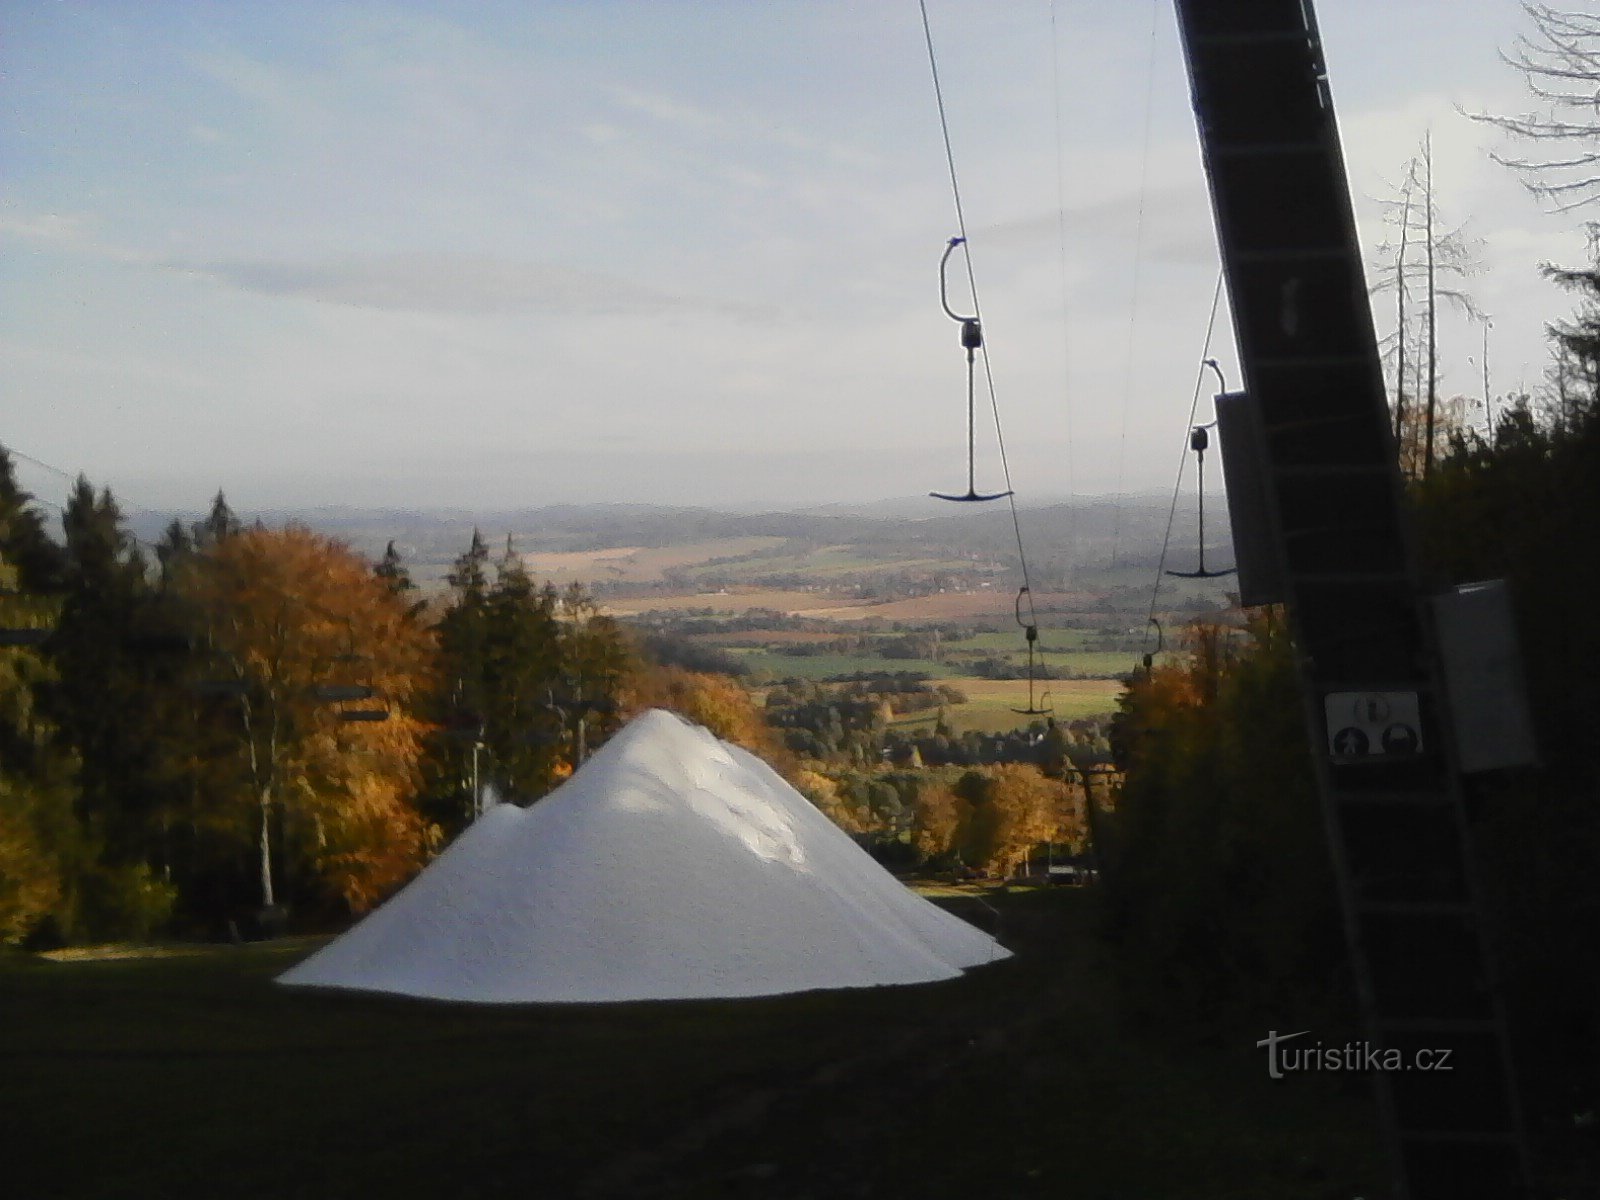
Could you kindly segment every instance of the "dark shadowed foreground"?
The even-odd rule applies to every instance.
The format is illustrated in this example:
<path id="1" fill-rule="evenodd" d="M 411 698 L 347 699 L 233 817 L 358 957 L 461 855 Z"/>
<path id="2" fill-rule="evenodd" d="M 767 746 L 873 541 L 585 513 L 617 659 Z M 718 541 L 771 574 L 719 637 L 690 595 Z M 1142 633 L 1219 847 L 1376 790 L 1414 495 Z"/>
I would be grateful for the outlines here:
<path id="1" fill-rule="evenodd" d="M 1249 1043 L 1199 1048 L 1120 1021 L 1089 930 L 1093 894 L 1066 889 L 990 895 L 1015 958 L 944 984 L 739 1001 L 483 1008 L 279 989 L 268 981 L 312 947 L 307 941 L 205 950 L 190 956 L 90 962 L 0 961 L 0 1072 L 4 1078 L 8 1192 L 15 1195 L 818 1197 L 1299 1197 L 1332 1200 L 1368 1193 L 1376 1175 L 1366 1088 L 1358 1078 L 1324 1075 L 1269 1081 L 1262 1052 Z M 943 901 L 987 927 L 996 919 L 967 898 Z"/>

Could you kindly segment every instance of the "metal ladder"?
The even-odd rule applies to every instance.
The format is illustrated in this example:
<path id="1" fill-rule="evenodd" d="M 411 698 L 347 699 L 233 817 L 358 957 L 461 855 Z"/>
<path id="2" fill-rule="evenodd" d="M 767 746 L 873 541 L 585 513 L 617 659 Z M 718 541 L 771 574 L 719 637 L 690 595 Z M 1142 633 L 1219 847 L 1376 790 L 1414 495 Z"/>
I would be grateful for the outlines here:
<path id="1" fill-rule="evenodd" d="M 1418 1050 L 1449 1050 L 1449 1070 L 1385 1070 L 1376 1075 L 1378 1102 L 1401 1200 L 1465 1200 L 1529 1195 L 1526 1145 L 1513 1083 L 1503 1009 L 1482 925 L 1452 733 L 1442 697 L 1429 610 L 1419 588 L 1402 508 L 1402 488 L 1340 144 L 1310 0 L 1176 0 L 1247 393 L 1258 419 L 1266 505 L 1294 627 L 1328 836 L 1368 1039 L 1411 1064 Z"/>

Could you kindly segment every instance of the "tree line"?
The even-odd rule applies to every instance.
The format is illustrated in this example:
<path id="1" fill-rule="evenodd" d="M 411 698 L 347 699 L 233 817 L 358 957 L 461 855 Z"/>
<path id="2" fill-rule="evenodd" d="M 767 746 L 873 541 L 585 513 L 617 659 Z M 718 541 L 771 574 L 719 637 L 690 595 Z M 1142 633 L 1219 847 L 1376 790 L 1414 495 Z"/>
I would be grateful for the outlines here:
<path id="1" fill-rule="evenodd" d="M 491 802 L 536 800 L 561 781 L 634 712 L 657 703 L 696 715 L 726 735 L 759 742 L 749 698 L 728 681 L 654 661 L 578 587 L 561 592 L 532 580 L 511 543 L 494 558 L 479 533 L 453 565 L 443 597 L 421 599 L 392 543 L 376 565 L 308 527 L 244 526 L 219 493 L 207 518 L 190 524 L 174 520 L 154 546 L 131 536 L 114 495 L 79 478 L 62 509 L 59 541 L 0 452 L 0 943 L 48 944 L 175 932 L 204 936 L 322 925 L 365 910 L 391 892 Z"/>

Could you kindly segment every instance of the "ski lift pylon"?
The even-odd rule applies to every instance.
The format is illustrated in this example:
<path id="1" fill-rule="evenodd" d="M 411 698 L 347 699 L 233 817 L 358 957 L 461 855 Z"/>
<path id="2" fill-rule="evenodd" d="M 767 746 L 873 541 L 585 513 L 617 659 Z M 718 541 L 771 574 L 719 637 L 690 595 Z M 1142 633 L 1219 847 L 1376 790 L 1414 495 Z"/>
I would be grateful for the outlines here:
<path id="1" fill-rule="evenodd" d="M 947 266 L 949 258 L 957 246 L 965 243 L 965 237 L 952 237 L 948 242 L 940 262 L 940 290 L 941 304 L 946 314 L 961 325 L 961 343 L 966 352 L 967 368 L 968 446 L 968 488 L 965 494 L 930 492 L 930 497 L 955 502 L 982 502 L 1003 498 L 1012 494 L 1010 490 L 993 493 L 977 493 L 975 485 L 975 352 L 984 345 L 978 316 L 966 317 L 955 312 L 949 305 L 947 282 Z"/>

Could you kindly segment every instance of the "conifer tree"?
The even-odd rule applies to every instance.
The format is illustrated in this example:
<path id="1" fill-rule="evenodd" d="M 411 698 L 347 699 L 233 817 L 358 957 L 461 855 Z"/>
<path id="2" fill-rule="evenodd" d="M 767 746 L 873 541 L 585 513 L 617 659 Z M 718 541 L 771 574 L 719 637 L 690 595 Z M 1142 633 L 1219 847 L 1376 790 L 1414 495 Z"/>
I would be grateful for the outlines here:
<path id="1" fill-rule="evenodd" d="M 147 822 L 153 817 L 153 739 L 140 663 L 130 648 L 148 595 L 143 558 L 124 527 L 120 508 L 108 488 L 97 494 L 86 478 L 78 477 L 62 515 L 65 538 L 64 605 L 52 648 L 60 678 L 53 688 L 53 712 L 82 760 L 81 809 L 115 863 L 137 863 L 147 858 Z"/>
<path id="2" fill-rule="evenodd" d="M 387 544 L 383 557 L 375 568 L 375 573 L 386 585 L 392 593 L 402 595 L 417 589 L 392 538 Z"/>
<path id="3" fill-rule="evenodd" d="M 488 601 L 485 669 L 488 707 L 485 736 L 502 785 L 513 794 L 532 799 L 544 794 L 556 780 L 556 765 L 563 760 L 563 738 L 568 697 L 561 671 L 560 629 L 555 614 L 556 594 L 549 586 L 540 589 L 529 576 L 508 535 L 505 553 L 496 568 L 496 580 Z"/>
<path id="4" fill-rule="evenodd" d="M 70 931 L 74 923 L 75 901 L 88 855 L 87 841 L 73 808 L 76 792 L 74 762 L 54 726 L 40 709 L 40 693 L 53 679 L 49 662 L 36 648 L 0 645 L 0 944 L 15 943 L 30 935 L 46 918 L 54 917 L 59 935 Z M 0 624 L 10 629 L 45 628 L 54 620 L 50 602 L 19 593 L 20 573 L 0 554 Z"/>
<path id="5" fill-rule="evenodd" d="M 241 531 L 240 523 L 227 502 L 223 491 L 219 489 L 213 500 L 211 509 L 205 520 L 196 523 L 193 527 L 193 542 L 202 547 L 214 546 Z"/>
<path id="6" fill-rule="evenodd" d="M 178 518 L 173 518 L 164 531 L 161 540 L 155 548 L 163 582 L 170 580 L 178 563 L 195 549 L 194 539 Z"/>
<path id="7" fill-rule="evenodd" d="M 171 911 L 172 891 L 159 876 L 161 824 L 167 795 L 163 767 L 163 705 L 155 699 L 159 684 L 141 641 L 149 626 L 152 593 L 137 544 L 124 527 L 120 507 L 108 488 L 98 492 L 80 475 L 70 494 L 62 518 L 65 539 L 60 618 L 48 648 L 55 676 L 44 693 L 46 709 L 79 760 L 77 812 L 96 859 L 82 874 L 82 888 L 73 906 L 75 932 L 83 936 L 144 936 Z"/>
<path id="8" fill-rule="evenodd" d="M 11 454 L 0 446 L 0 551 L 16 570 L 17 587 L 39 594 L 52 593 L 60 588 L 63 559 L 61 548 L 48 537 L 42 517 L 32 505 L 33 497 L 17 484 Z"/>

